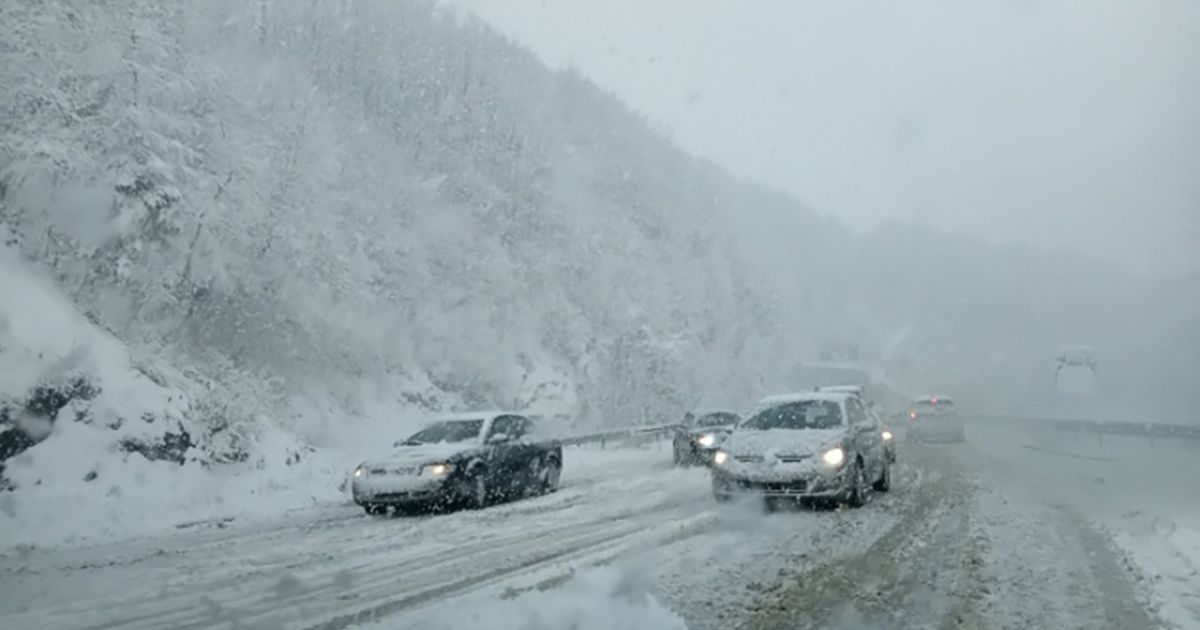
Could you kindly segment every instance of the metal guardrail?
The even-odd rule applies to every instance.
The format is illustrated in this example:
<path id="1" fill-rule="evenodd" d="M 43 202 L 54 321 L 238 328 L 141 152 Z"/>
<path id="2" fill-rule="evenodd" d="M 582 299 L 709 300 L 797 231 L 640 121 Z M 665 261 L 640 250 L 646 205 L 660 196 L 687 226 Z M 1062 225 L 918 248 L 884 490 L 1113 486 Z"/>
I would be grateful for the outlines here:
<path id="1" fill-rule="evenodd" d="M 991 414 L 963 414 L 968 421 L 991 422 L 1024 423 L 1050 427 L 1058 430 L 1141 437 L 1156 437 L 1200 440 L 1200 425 L 1189 425 L 1149 422 L 1106 422 L 1083 419 L 1055 418 L 1047 418 Z"/>
<path id="2" fill-rule="evenodd" d="M 565 446 L 599 443 L 603 449 L 609 441 L 622 441 L 653 440 L 663 439 L 673 434 L 679 425 L 664 425 L 629 427 L 608 430 L 590 434 L 579 435 L 560 439 L 561 444 Z"/>

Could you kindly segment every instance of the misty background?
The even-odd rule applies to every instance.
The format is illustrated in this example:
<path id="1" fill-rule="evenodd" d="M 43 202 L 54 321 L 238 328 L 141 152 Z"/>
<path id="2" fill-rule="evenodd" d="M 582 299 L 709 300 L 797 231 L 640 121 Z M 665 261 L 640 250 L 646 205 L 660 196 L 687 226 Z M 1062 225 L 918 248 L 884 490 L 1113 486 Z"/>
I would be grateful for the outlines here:
<path id="1" fill-rule="evenodd" d="M 575 67 L 668 131 L 686 150 L 711 158 L 736 174 L 771 184 L 861 230 L 891 218 L 908 219 L 994 241 L 1076 251 L 1157 272 L 1198 269 L 1196 216 L 1200 205 L 1200 83 L 1200 6 L 1185 0 L 1159 2 L 1014 0 L 979 4 L 928 1 L 899 5 L 883 2 L 837 3 L 766 0 L 757 2 L 665 0 L 648 5 L 634 1 L 448 0 L 531 47 L 552 67 Z"/>
<path id="2" fill-rule="evenodd" d="M 695 405 L 745 407 L 763 394 L 795 387 L 788 376 L 828 343 L 849 343 L 905 390 L 943 392 L 977 409 L 1054 399 L 1053 359 L 1063 343 L 1094 346 L 1101 390 L 1085 411 L 1141 420 L 1190 420 L 1200 345 L 1197 269 L 1196 92 L 1190 5 L 1008 3 L 989 10 L 929 5 L 865 21 L 863 9 L 666 2 L 636 9 L 613 3 L 311 2 L 217 0 L 196 5 L 138 1 L 89 3 L 11 1 L 0 6 L 0 222 L 4 241 L 100 329 L 123 342 L 140 372 L 191 401 L 179 414 L 193 440 L 241 456 L 245 440 L 277 426 L 316 445 L 367 427 L 403 434 L 420 413 L 482 406 L 561 410 L 581 428 L 669 421 Z M 45 367 L 44 383 L 95 376 L 74 361 Z M 17 406 L 24 392 L 3 392 Z"/>

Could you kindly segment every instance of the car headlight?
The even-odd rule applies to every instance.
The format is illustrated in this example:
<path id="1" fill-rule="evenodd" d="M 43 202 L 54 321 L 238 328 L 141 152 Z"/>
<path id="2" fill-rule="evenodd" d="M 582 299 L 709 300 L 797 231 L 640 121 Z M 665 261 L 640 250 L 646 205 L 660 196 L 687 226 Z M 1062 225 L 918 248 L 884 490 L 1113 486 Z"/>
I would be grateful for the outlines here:
<path id="1" fill-rule="evenodd" d="M 892 440 L 894 436 L 892 432 L 888 430 L 883 430 L 881 434 L 883 440 L 888 441 Z"/>
<path id="2" fill-rule="evenodd" d="M 360 478 L 365 477 L 368 473 L 367 468 L 361 465 L 354 470 L 353 475 L 356 478 Z"/>
<path id="3" fill-rule="evenodd" d="M 711 447 L 716 444 L 716 436 L 713 434 L 703 434 L 696 439 L 696 443 L 701 446 L 706 448 Z"/>
<path id="4" fill-rule="evenodd" d="M 845 453 L 843 449 L 838 446 L 827 451 L 822 455 L 822 459 L 827 465 L 834 466 L 840 466 L 845 460 Z"/>
<path id="5" fill-rule="evenodd" d="M 434 464 L 425 465 L 422 470 L 422 475 L 439 476 L 449 475 L 455 468 L 454 464 L 442 463 Z"/>
<path id="6" fill-rule="evenodd" d="M 728 454 L 724 451 L 718 450 L 714 455 L 713 460 L 715 464 L 720 465 L 724 464 L 728 459 Z"/>

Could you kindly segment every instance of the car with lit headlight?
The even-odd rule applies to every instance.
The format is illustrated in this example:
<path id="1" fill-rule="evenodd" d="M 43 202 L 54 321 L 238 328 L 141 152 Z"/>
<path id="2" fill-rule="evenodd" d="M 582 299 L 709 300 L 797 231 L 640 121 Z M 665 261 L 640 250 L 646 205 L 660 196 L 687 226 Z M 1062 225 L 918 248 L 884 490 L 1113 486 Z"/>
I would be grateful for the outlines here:
<path id="1" fill-rule="evenodd" d="M 830 393 L 843 393 L 855 396 L 864 404 L 866 412 L 879 427 L 880 434 L 883 439 L 889 462 L 894 463 L 896 459 L 896 450 L 894 433 L 891 428 L 882 418 L 877 410 L 877 405 L 866 397 L 865 387 L 861 385 L 832 385 L 818 387 L 816 391 Z"/>
<path id="2" fill-rule="evenodd" d="M 716 452 L 711 465 L 713 494 L 721 503 L 742 495 L 764 497 L 769 509 L 783 502 L 864 504 L 870 490 L 885 492 L 891 488 L 891 469 L 881 430 L 857 396 L 833 392 L 811 392 L 770 397 L 761 401 L 749 417 L 734 430 Z"/>
<path id="3" fill-rule="evenodd" d="M 387 456 L 362 462 L 353 472 L 351 487 L 354 501 L 370 514 L 381 514 L 389 508 L 434 510 L 455 507 L 482 508 L 491 502 L 553 492 L 558 488 L 563 462 L 561 443 L 557 440 L 540 437 L 532 421 L 527 416 L 511 413 L 467 414 L 433 422 L 408 438 L 397 443 Z"/>
<path id="4" fill-rule="evenodd" d="M 687 414 L 684 423 L 677 428 L 673 437 L 673 461 L 676 466 L 686 466 L 707 464 L 718 447 L 741 420 L 740 414 L 732 411 L 709 411 L 698 414 L 692 413 Z"/>
<path id="5" fill-rule="evenodd" d="M 954 401 L 944 396 L 932 395 L 912 401 L 906 413 L 907 421 L 906 439 L 917 442 L 965 442 L 965 426 Z"/>

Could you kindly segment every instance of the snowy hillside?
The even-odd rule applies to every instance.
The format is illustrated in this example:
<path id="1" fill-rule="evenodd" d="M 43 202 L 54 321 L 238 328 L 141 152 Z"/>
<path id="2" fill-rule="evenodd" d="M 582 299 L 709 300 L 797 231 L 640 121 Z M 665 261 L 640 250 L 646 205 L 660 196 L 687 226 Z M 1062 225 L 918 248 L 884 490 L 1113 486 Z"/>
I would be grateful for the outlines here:
<path id="1" fill-rule="evenodd" d="M 51 492 L 45 471 L 91 497 L 119 460 L 134 479 L 173 466 L 288 465 L 305 452 L 353 452 L 411 429 L 423 412 L 486 406 L 561 412 L 574 418 L 572 429 L 663 421 L 692 406 L 745 406 L 766 391 L 788 388 L 785 374 L 826 340 L 852 340 L 916 390 L 1034 394 L 1050 382 L 1048 357 L 1063 339 L 1097 344 L 1109 387 L 1176 409 L 1186 408 L 1200 321 L 1177 279 L 1144 279 L 1114 271 L 1097 287 L 1094 263 L 961 239 L 927 229 L 889 224 L 862 236 L 790 199 L 685 155 L 651 125 L 574 72 L 550 72 L 529 52 L 476 23 L 422 1 L 204 2 L 13 0 L 0 4 L 0 230 L 5 247 L 3 434 L 25 458 L 6 461 L 5 477 L 22 492 Z M 119 454 L 98 459 L 81 454 L 115 447 Z"/>
<path id="2" fill-rule="evenodd" d="M 21 298 L 0 303 L 0 449 L 4 459 L 0 479 L 9 491 L 0 495 L 0 529 L 6 542 L 137 533 L 229 511 L 277 510 L 280 505 L 304 505 L 314 499 L 336 497 L 346 463 L 292 440 L 265 417 L 256 424 L 229 425 L 218 401 L 226 395 L 218 386 L 195 375 L 187 376 L 150 358 L 132 357 L 116 338 L 95 326 L 7 248 L 0 248 L 0 293 Z"/>
<path id="3" fill-rule="evenodd" d="M 735 368 L 762 364 L 772 346 L 754 343 L 740 315 L 764 299 L 712 219 L 723 203 L 701 169 L 577 75 L 548 73 L 531 56 L 475 24 L 461 25 L 423 3 L 312 3 L 299 11 L 272 10 L 263 24 L 256 4 L 221 2 L 168 10 L 146 1 L 115 12 L 109 3 L 14 3 L 4 5 L 4 123 L 0 149 L 1 217 L 23 255 L 47 266 L 85 312 L 133 344 L 146 345 L 226 382 L 253 378 L 269 383 L 274 403 L 285 405 L 298 394 L 330 394 L 346 412 L 362 414 L 369 399 L 407 407 L 527 403 L 531 376 L 549 374 L 578 391 L 592 415 L 640 422 L 684 402 L 694 385 L 725 383 L 730 396 L 747 395 Z"/>

